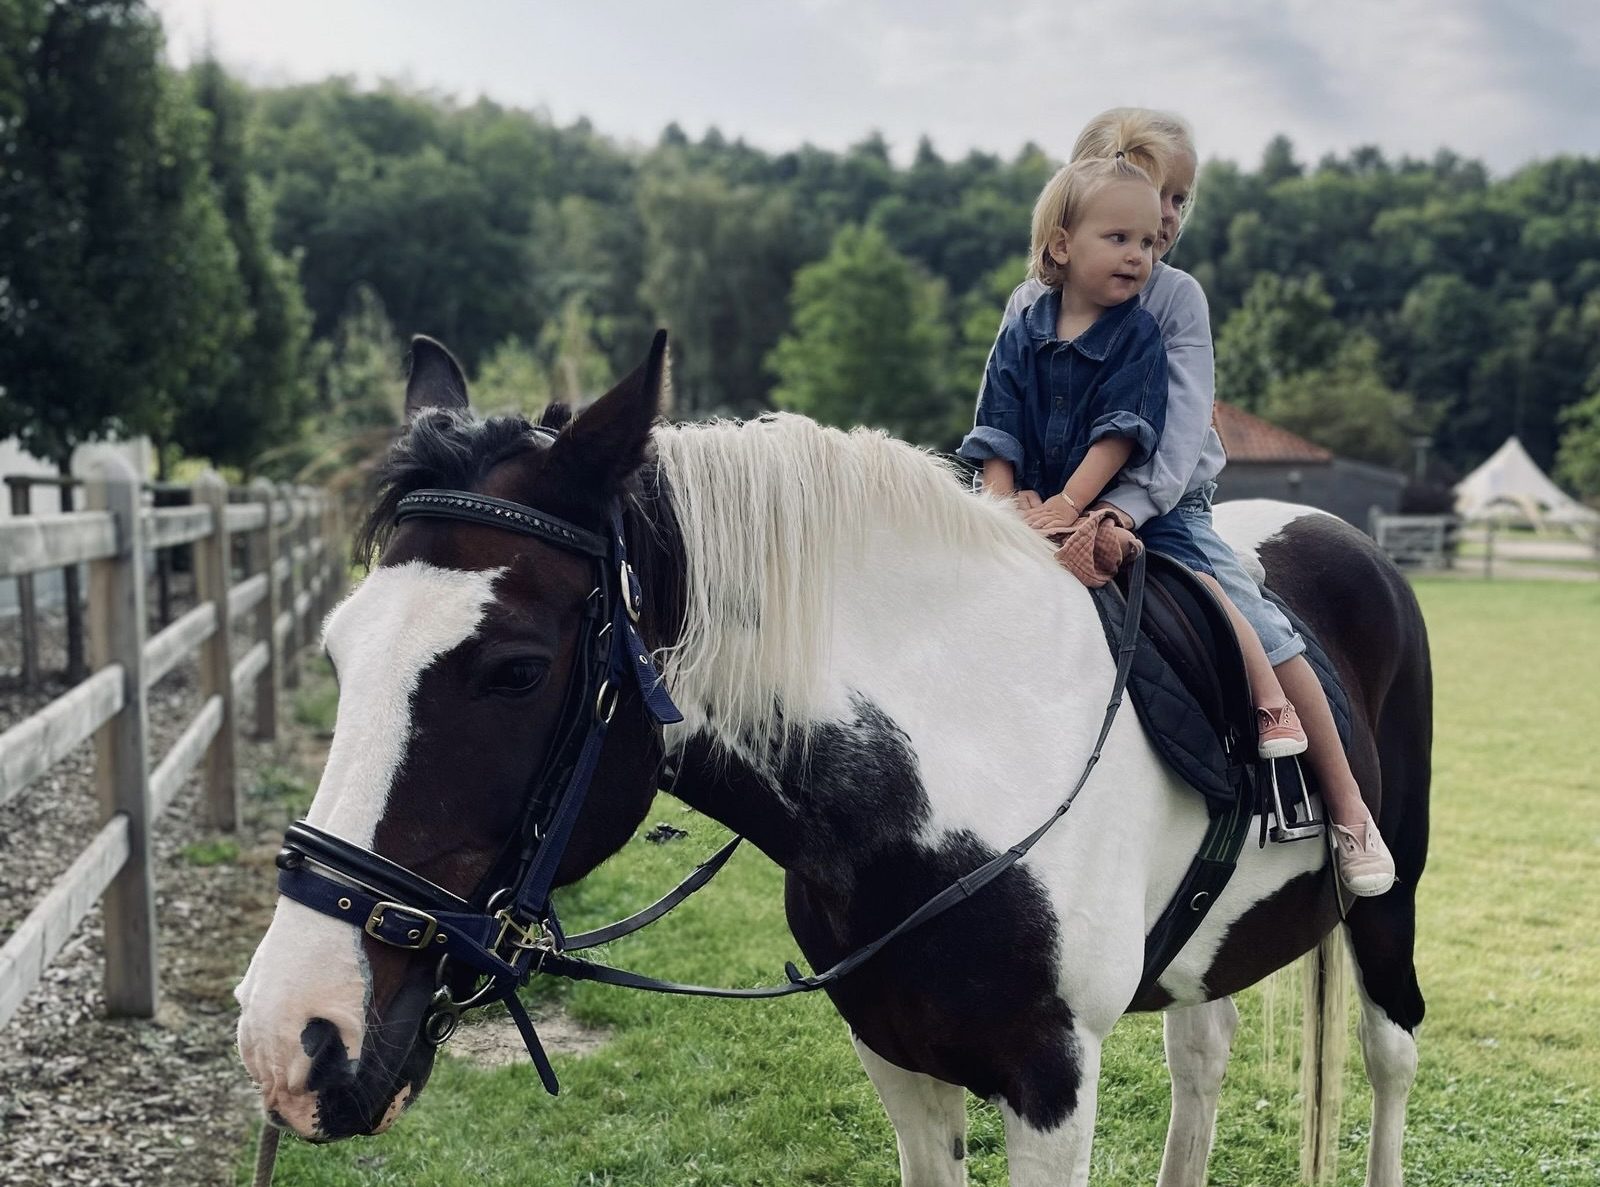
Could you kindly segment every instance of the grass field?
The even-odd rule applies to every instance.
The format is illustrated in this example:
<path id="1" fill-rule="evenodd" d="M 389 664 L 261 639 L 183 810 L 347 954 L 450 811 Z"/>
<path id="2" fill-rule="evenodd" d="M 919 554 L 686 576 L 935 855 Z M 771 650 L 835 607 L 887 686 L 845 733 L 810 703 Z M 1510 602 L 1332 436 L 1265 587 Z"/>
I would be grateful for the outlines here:
<path id="1" fill-rule="evenodd" d="M 1404 1160 L 1410 1185 L 1504 1184 L 1596 1187 L 1600 1174 L 1600 818 L 1600 589 L 1575 585 L 1439 582 L 1418 585 L 1434 644 L 1436 720 L 1433 853 L 1422 886 L 1418 967 L 1428 1007 Z M 564 1094 L 547 1099 L 527 1063 L 485 1071 L 444 1055 L 424 1099 L 389 1135 L 320 1149 L 285 1142 L 279 1184 L 616 1185 L 898 1184 L 893 1135 L 828 1003 L 819 997 L 756 1003 L 682 1001 L 593 986 L 540 988 L 582 1023 L 609 1028 L 611 1040 L 589 1057 L 556 1059 Z M 1299 997 L 1291 978 L 1241 997 L 1243 1020 L 1225 1087 L 1210 1181 L 1214 1185 L 1287 1185 L 1297 1180 L 1300 1105 L 1294 1061 Z M 756 853 L 744 852 L 707 892 L 660 925 L 613 947 L 613 961 L 669 977 L 739 985 L 774 979 L 795 950 L 782 921 L 779 872 Z M 1169 1100 L 1156 1017 L 1128 1017 L 1111 1036 L 1105 1056 L 1093 1180 L 1098 1186 L 1154 1183 Z M 723 836 L 718 827 L 662 797 L 650 816 L 690 830 L 687 840 L 657 847 L 637 839 L 568 899 L 565 916 L 571 928 L 623 914 L 665 889 Z M 1362 1183 L 1369 1097 L 1352 1041 L 1342 1131 L 1339 1184 Z M 971 1102 L 970 1169 L 973 1184 L 1005 1183 L 1002 1129 L 994 1109 Z"/>

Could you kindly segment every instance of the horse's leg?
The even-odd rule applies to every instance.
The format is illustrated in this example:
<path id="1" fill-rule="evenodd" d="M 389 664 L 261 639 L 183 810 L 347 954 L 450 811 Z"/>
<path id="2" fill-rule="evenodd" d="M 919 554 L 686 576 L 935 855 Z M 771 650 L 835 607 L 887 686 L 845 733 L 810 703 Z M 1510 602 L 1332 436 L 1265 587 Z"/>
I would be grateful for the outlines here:
<path id="1" fill-rule="evenodd" d="M 1230 997 L 1211 1002 L 1167 1011 L 1164 1017 L 1165 1048 L 1172 1089 L 1171 1117 L 1157 1187 L 1204 1187 L 1221 1086 L 1238 1020 L 1238 1011 Z"/>
<path id="2" fill-rule="evenodd" d="M 1373 1090 L 1373 1107 L 1366 1187 L 1400 1187 L 1403 1181 L 1401 1156 L 1408 1096 L 1416 1074 L 1418 1058 L 1415 1035 L 1423 1015 L 1424 1005 L 1413 966 L 1414 900 L 1412 884 L 1400 883 L 1381 897 L 1357 900 L 1350 910 L 1348 926 L 1362 1007 L 1358 1031 L 1368 1078 Z"/>
<path id="3" fill-rule="evenodd" d="M 999 1101 L 1005 1124 L 1009 1180 L 1012 1187 L 1087 1187 L 1094 1132 L 1102 1040 L 1079 1027 L 1076 1031 L 1076 1064 L 1079 1070 L 1079 1080 L 1070 1111 L 1059 1121 L 1041 1128 L 1003 1098 Z"/>
<path id="4" fill-rule="evenodd" d="M 852 1034 L 855 1048 L 884 1105 L 896 1133 L 903 1187 L 961 1187 L 967 1182 L 965 1141 L 966 1133 L 965 1089 L 920 1073 L 908 1071 L 883 1059 Z"/>

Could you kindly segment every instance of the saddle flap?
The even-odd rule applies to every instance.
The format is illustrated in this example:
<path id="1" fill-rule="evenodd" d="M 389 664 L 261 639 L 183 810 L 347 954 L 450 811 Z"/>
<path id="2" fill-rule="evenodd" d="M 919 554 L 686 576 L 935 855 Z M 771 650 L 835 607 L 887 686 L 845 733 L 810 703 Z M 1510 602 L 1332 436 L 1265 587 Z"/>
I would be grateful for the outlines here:
<path id="1" fill-rule="evenodd" d="M 1254 719 L 1241 653 L 1225 612 L 1208 589 L 1186 567 L 1156 552 L 1148 553 L 1145 610 L 1128 689 L 1139 718 L 1161 757 L 1204 796 L 1213 813 L 1229 810 L 1244 789 L 1253 757 Z M 1120 582 L 1095 591 L 1095 603 L 1111 644 L 1119 637 L 1125 610 L 1125 591 Z"/>

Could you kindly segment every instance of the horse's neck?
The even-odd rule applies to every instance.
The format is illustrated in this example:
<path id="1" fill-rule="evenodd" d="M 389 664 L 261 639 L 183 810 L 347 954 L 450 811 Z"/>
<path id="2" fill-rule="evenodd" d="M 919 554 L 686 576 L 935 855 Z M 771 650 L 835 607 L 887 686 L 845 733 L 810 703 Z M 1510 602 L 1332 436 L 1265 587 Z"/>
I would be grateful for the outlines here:
<path id="1" fill-rule="evenodd" d="M 1088 752 L 1112 678 L 1112 664 L 1089 594 L 1069 578 L 1022 557 L 944 552 L 890 531 L 869 531 L 867 545 L 838 555 L 819 654 L 825 657 L 794 746 L 782 753 L 745 748 L 716 729 L 722 714 L 714 696 L 691 710 L 679 795 L 743 833 L 789 869 L 829 864 L 867 842 L 867 828 L 921 834 L 971 829 L 980 817 L 1025 835 L 1058 788 L 1039 775 Z"/>

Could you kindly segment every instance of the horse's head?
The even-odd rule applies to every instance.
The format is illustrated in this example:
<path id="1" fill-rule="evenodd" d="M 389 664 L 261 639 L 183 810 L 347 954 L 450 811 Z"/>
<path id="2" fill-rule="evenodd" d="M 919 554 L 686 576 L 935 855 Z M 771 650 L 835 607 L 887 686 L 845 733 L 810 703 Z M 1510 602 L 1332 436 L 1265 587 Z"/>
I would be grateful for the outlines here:
<path id="1" fill-rule="evenodd" d="M 559 432 L 541 431 L 517 417 L 475 421 L 467 412 L 466 383 L 449 352 L 427 339 L 416 340 L 407 395 L 408 434 L 393 451 L 365 540 L 383 544 L 379 565 L 327 619 L 323 638 L 341 688 L 331 752 L 306 820 L 481 906 L 491 872 L 499 874 L 547 760 L 563 734 L 596 575 L 592 559 L 494 526 L 437 518 L 411 518 L 395 526 L 396 504 L 410 491 L 428 487 L 464 490 L 523 504 L 606 536 L 610 512 L 646 461 L 662 380 L 666 336 L 659 333 L 647 363 Z M 362 930 L 283 897 L 239 987 L 239 1049 L 271 1115 L 306 1138 L 329 1139 L 381 1131 L 418 1092 L 432 1069 L 433 1046 L 420 1034 L 441 974 L 439 956 L 382 943 Z M 659 738 L 635 689 L 623 689 L 577 830 L 558 867 L 558 884 L 579 878 L 622 844 L 647 811 L 660 754 Z"/>

